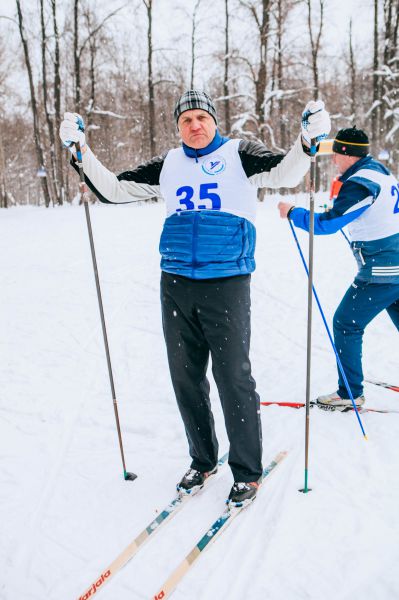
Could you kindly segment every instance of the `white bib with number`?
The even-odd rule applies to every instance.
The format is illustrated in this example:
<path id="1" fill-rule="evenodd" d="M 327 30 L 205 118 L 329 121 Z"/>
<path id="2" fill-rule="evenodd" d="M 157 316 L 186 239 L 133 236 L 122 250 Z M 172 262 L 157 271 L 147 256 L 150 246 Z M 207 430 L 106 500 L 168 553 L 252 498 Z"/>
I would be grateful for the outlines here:
<path id="1" fill-rule="evenodd" d="M 211 153 L 197 159 L 187 156 L 182 148 L 172 149 L 166 156 L 160 177 L 160 187 L 162 196 L 165 200 L 167 216 L 187 210 L 212 210 L 230 213 L 248 220 L 253 223 L 255 221 L 257 194 L 257 188 L 251 184 L 243 169 L 238 152 L 240 140 L 234 139 L 227 142 Z"/>
<path id="2" fill-rule="evenodd" d="M 393 175 L 381 173 L 374 170 L 365 168 L 356 172 L 347 180 L 357 182 L 361 184 L 363 180 L 377 183 L 380 187 L 380 191 L 372 205 L 358 218 L 348 225 L 348 230 L 351 237 L 352 241 L 368 241 L 380 239 L 394 235 L 399 233 L 399 186 L 397 181 Z"/>

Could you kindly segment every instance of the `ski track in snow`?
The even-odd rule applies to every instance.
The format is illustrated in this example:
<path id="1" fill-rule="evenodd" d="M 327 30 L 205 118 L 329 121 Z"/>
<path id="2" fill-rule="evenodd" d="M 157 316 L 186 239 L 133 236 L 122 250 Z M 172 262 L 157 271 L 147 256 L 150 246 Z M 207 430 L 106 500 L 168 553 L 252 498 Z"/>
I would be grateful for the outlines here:
<path id="1" fill-rule="evenodd" d="M 0 213 L 0 428 L 0 563 L 1 567 L 0 600 L 75 600 L 174 495 L 174 485 L 189 464 L 185 437 L 169 379 L 160 315 L 158 241 L 165 213 L 162 204 L 92 207 L 91 212 L 127 467 L 140 475 L 133 484 L 123 478 L 83 207 L 68 206 L 49 210 L 26 207 L 14 208 Z M 289 450 L 288 456 L 264 484 L 254 505 L 242 513 L 200 559 L 176 589 L 173 598 L 292 600 L 392 600 L 399 597 L 399 512 L 398 451 L 399 415 L 362 414 L 369 441 L 364 441 L 354 414 L 325 413 L 312 408 L 310 422 L 309 494 L 298 493 L 303 484 L 305 411 L 271 406 L 262 408 L 265 465 L 279 450 Z M 258 210 L 257 270 L 252 279 L 252 365 L 260 396 L 265 400 L 303 401 L 305 396 L 307 289 L 306 276 L 287 223 L 279 219 L 276 207 L 278 196 L 268 197 Z M 149 599 L 221 512 L 232 482 L 229 467 L 223 468 L 209 489 L 192 500 L 99 594 L 105 600 Z M 355 263 L 344 239 L 337 235 L 315 239 L 314 282 L 329 324 L 338 302 L 354 277 Z M 363 351 L 366 376 L 397 384 L 398 336 L 388 317 L 382 313 L 367 329 Z M 335 362 L 316 304 L 313 319 L 312 396 L 332 391 L 336 384 Z M 399 409 L 399 394 L 367 384 L 366 393 L 368 406 Z M 209 372 L 220 453 L 228 449 L 222 414 L 215 387 Z M 306 257 L 307 234 L 297 232 Z"/>

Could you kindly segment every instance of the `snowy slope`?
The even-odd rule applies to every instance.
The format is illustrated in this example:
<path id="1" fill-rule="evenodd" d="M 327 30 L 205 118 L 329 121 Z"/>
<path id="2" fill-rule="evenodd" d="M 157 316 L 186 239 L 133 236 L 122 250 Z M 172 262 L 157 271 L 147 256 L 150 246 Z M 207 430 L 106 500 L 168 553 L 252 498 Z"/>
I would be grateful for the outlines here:
<path id="1" fill-rule="evenodd" d="M 176 409 L 168 373 L 160 321 L 158 240 L 165 212 L 162 204 L 93 207 L 91 211 L 128 469 L 140 475 L 134 483 L 123 481 L 83 208 L 70 206 L 49 210 L 25 207 L 15 208 L 0 213 L 0 545 L 0 600 L 74 600 L 174 495 L 174 486 L 189 464 L 183 428 Z M 265 464 L 280 450 L 289 450 L 289 456 L 263 487 L 256 502 L 197 563 L 173 594 L 176 600 L 242 599 L 283 600 L 391 600 L 399 597 L 399 477 L 399 414 L 362 414 L 369 441 L 364 441 L 354 414 L 330 414 L 314 409 L 311 414 L 309 495 L 299 494 L 303 479 L 305 413 L 301 410 L 266 407 L 262 409 Z M 304 401 L 306 344 L 306 278 L 287 223 L 280 220 L 276 208 L 277 198 L 268 197 L 258 214 L 257 270 L 252 279 L 253 317 L 252 363 L 262 400 Z M 149 600 L 221 510 L 232 482 L 229 468 L 223 469 L 207 492 L 198 496 L 100 592 L 103 600 Z M 316 239 L 315 285 L 330 323 L 336 304 L 354 276 L 355 263 L 342 235 Z M 372 322 L 365 336 L 364 363 L 366 375 L 398 384 L 399 336 L 385 313 Z M 334 359 L 319 315 L 315 312 L 313 334 L 312 396 L 336 389 Z M 367 385 L 366 392 L 368 406 L 399 409 L 399 394 Z M 219 402 L 213 385 L 212 396 L 221 452 L 228 449 Z M 305 250 L 307 235 L 298 233 Z"/>

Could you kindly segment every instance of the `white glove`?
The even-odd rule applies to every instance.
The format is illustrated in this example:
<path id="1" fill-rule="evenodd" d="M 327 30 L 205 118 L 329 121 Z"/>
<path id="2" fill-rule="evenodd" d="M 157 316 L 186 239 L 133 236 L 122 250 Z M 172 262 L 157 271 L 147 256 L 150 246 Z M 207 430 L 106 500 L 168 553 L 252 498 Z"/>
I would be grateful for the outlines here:
<path id="1" fill-rule="evenodd" d="M 325 109 L 324 101 L 318 100 L 308 102 L 302 115 L 301 128 L 303 139 L 310 145 L 311 139 L 315 139 L 318 142 L 327 137 L 331 129 L 331 123 L 329 114 Z"/>
<path id="2" fill-rule="evenodd" d="M 85 128 L 83 118 L 79 114 L 67 112 L 64 115 L 64 119 L 61 123 L 59 133 L 61 139 L 64 146 L 68 148 L 72 152 L 75 150 L 73 146 L 75 142 L 79 142 L 82 150 L 84 150 L 86 143 L 84 131 Z"/>

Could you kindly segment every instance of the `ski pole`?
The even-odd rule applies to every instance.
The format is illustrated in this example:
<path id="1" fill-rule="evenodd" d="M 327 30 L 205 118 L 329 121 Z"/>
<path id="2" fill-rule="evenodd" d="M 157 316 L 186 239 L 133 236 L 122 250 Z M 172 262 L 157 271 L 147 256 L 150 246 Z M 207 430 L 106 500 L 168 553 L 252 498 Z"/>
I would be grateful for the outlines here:
<path id="1" fill-rule="evenodd" d="M 341 227 L 340 231 L 350 247 L 351 247 L 351 243 L 348 237 L 342 228 Z"/>
<path id="2" fill-rule="evenodd" d="M 337 361 L 337 364 L 350 398 L 359 423 L 360 427 L 365 439 L 368 440 L 356 405 L 345 373 L 338 353 L 329 328 L 322 308 L 314 285 L 312 283 L 312 290 L 320 312 L 324 324 Z M 309 278 L 309 271 L 305 260 L 296 234 L 294 228 L 290 219 L 289 220 L 289 224 L 294 238 L 304 266 L 305 270 Z"/>
<path id="3" fill-rule="evenodd" d="M 123 445 L 117 403 L 111 361 L 104 312 L 97 263 L 92 229 L 90 215 L 88 199 L 88 189 L 85 180 L 80 143 L 75 141 L 77 161 L 77 165 L 79 172 L 80 182 L 79 186 L 82 200 L 85 208 L 86 219 L 91 251 L 92 260 L 96 286 L 104 343 L 111 389 L 115 417 L 120 449 L 124 475 L 125 480 L 133 481 L 138 475 L 127 471 L 125 461 Z"/>
<path id="4" fill-rule="evenodd" d="M 308 486 L 309 441 L 310 431 L 310 390 L 311 368 L 311 347 L 312 325 L 312 304 L 313 270 L 313 253 L 314 231 L 314 198 L 316 171 L 316 156 L 317 148 L 315 139 L 311 139 L 310 155 L 311 159 L 310 174 L 310 192 L 309 196 L 310 200 L 309 240 L 309 262 L 308 285 L 307 338 L 307 355 L 306 378 L 305 415 L 305 457 L 304 480 L 304 486 L 300 491 L 304 493 L 311 491 Z"/>

